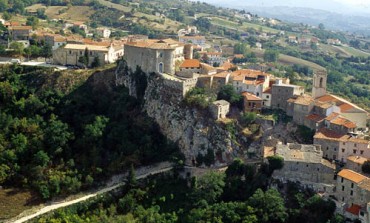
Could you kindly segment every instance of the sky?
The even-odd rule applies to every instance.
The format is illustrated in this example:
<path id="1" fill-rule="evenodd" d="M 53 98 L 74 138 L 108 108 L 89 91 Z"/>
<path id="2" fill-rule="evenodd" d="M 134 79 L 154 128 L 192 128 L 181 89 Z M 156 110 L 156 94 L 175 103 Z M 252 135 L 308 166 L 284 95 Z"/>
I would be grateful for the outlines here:
<path id="1" fill-rule="evenodd" d="M 235 6 L 282 6 L 301 7 L 305 7 L 317 9 L 321 9 L 325 10 L 339 13 L 344 14 L 354 14 L 358 13 L 370 15 L 370 0 L 201 0 L 203 1 L 215 4 L 222 6 L 230 7 Z"/>

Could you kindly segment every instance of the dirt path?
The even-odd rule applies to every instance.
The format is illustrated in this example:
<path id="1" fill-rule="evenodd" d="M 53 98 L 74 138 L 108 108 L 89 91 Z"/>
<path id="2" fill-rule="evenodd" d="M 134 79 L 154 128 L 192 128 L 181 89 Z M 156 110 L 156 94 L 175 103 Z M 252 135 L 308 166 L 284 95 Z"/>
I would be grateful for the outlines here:
<path id="1" fill-rule="evenodd" d="M 126 184 L 122 181 L 127 177 L 127 172 L 126 174 L 122 174 L 112 177 L 110 181 L 106 185 L 106 187 L 98 190 L 79 198 L 71 200 L 65 201 L 56 202 L 47 205 L 39 210 L 35 213 L 26 216 L 22 216 L 22 217 L 18 219 L 13 219 L 6 222 L 9 223 L 22 223 L 39 216 L 49 212 L 60 208 L 65 207 L 81 202 L 85 201 L 98 195 L 106 193 Z M 166 172 L 172 170 L 172 166 L 169 162 L 164 162 L 153 166 L 143 167 L 136 170 L 137 179 L 142 179 L 155 174 Z"/>

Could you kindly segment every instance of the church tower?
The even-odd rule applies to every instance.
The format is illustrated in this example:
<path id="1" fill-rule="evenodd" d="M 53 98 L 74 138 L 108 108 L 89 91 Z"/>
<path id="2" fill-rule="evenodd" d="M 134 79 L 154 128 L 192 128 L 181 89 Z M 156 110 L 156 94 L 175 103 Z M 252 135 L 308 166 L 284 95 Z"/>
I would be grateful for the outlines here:
<path id="1" fill-rule="evenodd" d="M 325 70 L 321 70 L 319 71 L 315 71 L 313 77 L 312 96 L 315 99 L 320 97 L 326 95 L 327 75 L 327 71 Z"/>

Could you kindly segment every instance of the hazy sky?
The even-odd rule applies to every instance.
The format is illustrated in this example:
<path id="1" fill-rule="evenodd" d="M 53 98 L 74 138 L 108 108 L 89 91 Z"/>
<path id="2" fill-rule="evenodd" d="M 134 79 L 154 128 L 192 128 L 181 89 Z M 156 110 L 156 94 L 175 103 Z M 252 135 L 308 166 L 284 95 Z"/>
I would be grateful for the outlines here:
<path id="1" fill-rule="evenodd" d="M 302 7 L 306 7 L 325 10 L 330 11 L 341 13 L 345 13 L 352 14 L 361 13 L 370 14 L 370 0 L 200 0 L 207 2 L 215 4 L 222 6 L 230 7 L 253 6 L 281 6 Z"/>

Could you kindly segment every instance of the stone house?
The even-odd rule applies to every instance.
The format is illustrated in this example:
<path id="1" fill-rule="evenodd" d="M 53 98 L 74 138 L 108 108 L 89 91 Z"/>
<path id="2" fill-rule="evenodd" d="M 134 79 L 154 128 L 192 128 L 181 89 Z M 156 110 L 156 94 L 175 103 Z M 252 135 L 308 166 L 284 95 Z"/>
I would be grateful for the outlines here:
<path id="1" fill-rule="evenodd" d="M 261 112 L 263 105 L 263 99 L 255 95 L 248 92 L 243 92 L 242 94 L 243 98 L 243 102 L 244 112 L 252 112 L 261 113 Z"/>
<path id="2" fill-rule="evenodd" d="M 369 178 L 354 171 L 347 169 L 343 169 L 338 173 L 335 197 L 342 203 L 345 208 L 348 208 L 355 204 L 361 206 L 366 205 L 370 200 L 370 180 Z"/>
<path id="3" fill-rule="evenodd" d="M 305 91 L 304 87 L 296 85 L 286 84 L 282 84 L 281 80 L 276 82 L 278 83 L 272 85 L 272 92 L 271 107 L 277 109 L 282 109 L 283 111 L 287 111 L 288 105 L 288 99 L 292 98 L 293 96 L 302 95 L 303 95 Z"/>
<path id="4" fill-rule="evenodd" d="M 52 46 L 52 50 L 55 50 L 64 45 L 67 44 L 67 38 L 60 35 L 48 34 L 49 35 L 45 35 L 45 42 L 51 46 Z"/>
<path id="5" fill-rule="evenodd" d="M 214 89 L 219 89 L 224 86 L 228 84 L 231 74 L 230 72 L 225 71 L 223 72 L 212 75 L 212 82 L 211 87 Z"/>
<path id="6" fill-rule="evenodd" d="M 317 192 L 326 192 L 333 195 L 335 184 L 334 175 L 336 166 L 328 161 L 322 158 L 323 154 L 319 145 L 312 145 L 290 144 L 285 145 L 281 144 L 277 144 L 275 154 L 284 158 L 284 167 L 279 170 L 275 170 L 273 174 L 273 179 L 278 179 L 283 182 L 297 182 L 306 188 L 310 188 Z"/>
<path id="7" fill-rule="evenodd" d="M 302 94 L 304 95 L 295 95 L 291 98 L 287 100 L 287 109 L 286 111 L 287 115 L 292 116 L 294 121 L 299 125 L 303 125 L 305 120 L 306 116 L 310 114 L 313 109 L 314 105 L 314 101 L 312 97 L 308 95 Z"/>
<path id="8" fill-rule="evenodd" d="M 370 158 L 370 150 L 369 141 L 364 139 L 357 138 L 350 135 L 345 134 L 325 128 L 321 128 L 314 136 L 314 144 L 321 145 L 323 152 L 323 156 L 328 159 L 333 160 L 337 160 L 346 163 L 347 161 L 347 157 L 352 156 L 362 156 L 366 158 Z"/>
<path id="9" fill-rule="evenodd" d="M 186 44 L 191 43 L 191 44 L 201 46 L 203 49 L 206 45 L 206 38 L 203 36 L 180 36 L 179 38 L 179 42 Z"/>
<path id="10" fill-rule="evenodd" d="M 104 38 L 109 38 L 111 34 L 111 30 L 107 28 L 101 27 L 96 29 L 96 33 L 100 36 Z"/>
<path id="11" fill-rule="evenodd" d="M 171 75 L 175 75 L 176 71 L 179 71 L 179 67 L 184 60 L 186 56 L 184 55 L 185 49 L 185 45 L 176 41 L 170 39 L 158 40 L 152 39 L 135 42 L 130 42 L 124 45 L 124 58 L 126 61 L 129 68 L 136 70 L 137 66 L 141 67 L 142 71 L 149 73 L 153 72 L 170 74 Z M 186 58 L 193 59 L 188 57 Z"/>
<path id="12" fill-rule="evenodd" d="M 347 161 L 345 166 L 346 168 L 354 171 L 360 173 L 362 173 L 362 166 L 366 161 L 370 161 L 370 158 L 366 158 L 361 156 L 349 156 L 346 158 L 346 162 Z"/>
<path id="13" fill-rule="evenodd" d="M 226 118 L 226 115 L 229 113 L 230 109 L 230 103 L 224 100 L 217 100 L 219 101 L 215 101 L 210 105 L 210 109 L 213 116 L 215 120 Z"/>
<path id="14" fill-rule="evenodd" d="M 202 70 L 202 67 L 200 61 L 196 59 L 187 59 L 183 61 L 179 68 L 181 69 L 175 74 L 181 77 L 189 77 L 193 75 L 194 73 L 197 74 L 201 74 Z"/>
<path id="15" fill-rule="evenodd" d="M 269 108 L 271 107 L 272 91 L 271 87 L 267 88 L 267 89 L 263 91 L 262 96 L 263 102 L 264 100 L 263 106 Z"/>
<path id="16" fill-rule="evenodd" d="M 68 44 L 63 47 L 61 47 L 53 51 L 53 63 L 60 65 L 82 65 L 79 61 L 80 57 L 84 56 L 86 48 L 88 50 L 89 58 L 88 66 L 92 66 L 91 65 L 96 57 L 97 57 L 101 64 L 112 63 L 116 61 L 119 58 L 123 56 L 123 46 L 99 46 L 95 45 L 75 44 Z"/>
<path id="17" fill-rule="evenodd" d="M 9 37 L 13 40 L 28 40 L 31 38 L 32 28 L 31 26 L 10 26 L 8 29 L 9 33 Z"/>
<path id="18" fill-rule="evenodd" d="M 222 53 L 220 52 L 206 52 L 202 53 L 202 60 L 210 65 L 212 65 L 216 63 L 220 65 L 222 65 L 225 59 L 222 57 Z"/>
<path id="19" fill-rule="evenodd" d="M 241 70 L 233 71 L 231 75 L 232 83 L 237 92 L 241 93 L 244 92 L 248 92 L 253 94 L 257 96 L 258 97 L 262 97 L 263 92 L 267 89 L 269 88 L 269 84 L 271 75 L 264 72 L 258 70 L 245 69 Z"/>

